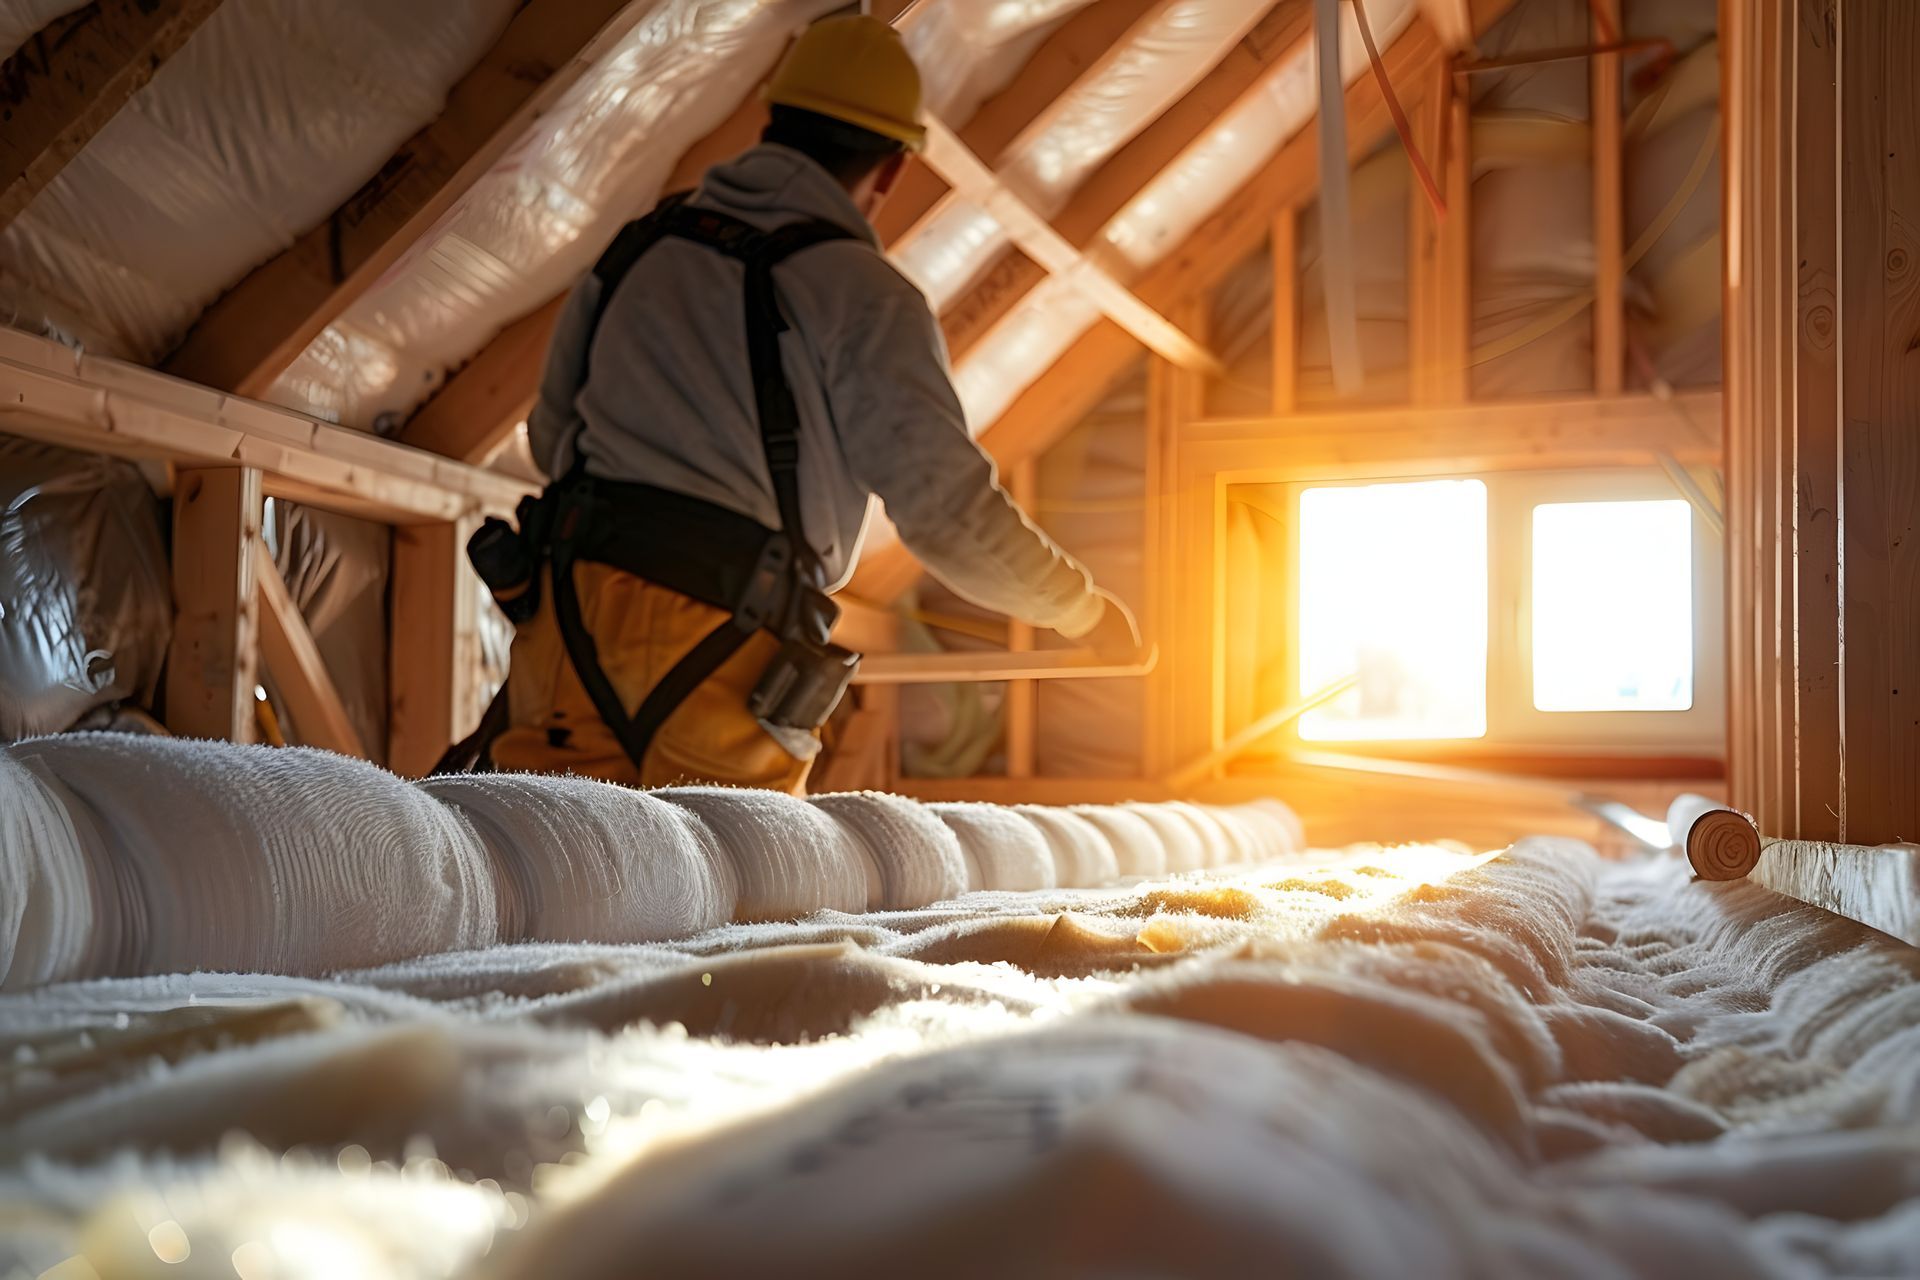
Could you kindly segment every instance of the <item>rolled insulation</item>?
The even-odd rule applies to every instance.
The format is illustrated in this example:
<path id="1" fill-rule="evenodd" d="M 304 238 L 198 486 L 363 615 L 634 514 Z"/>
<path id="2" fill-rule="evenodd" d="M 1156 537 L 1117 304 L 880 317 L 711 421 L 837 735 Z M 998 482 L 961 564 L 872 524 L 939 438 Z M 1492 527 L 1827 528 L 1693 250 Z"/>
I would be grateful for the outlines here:
<path id="1" fill-rule="evenodd" d="M 1694 873 L 1704 880 L 1731 880 L 1745 878 L 1760 861 L 1761 839 L 1751 817 L 1697 794 L 1687 793 L 1674 798 L 1667 815 L 1668 830 L 1674 846 L 1684 850 Z"/>

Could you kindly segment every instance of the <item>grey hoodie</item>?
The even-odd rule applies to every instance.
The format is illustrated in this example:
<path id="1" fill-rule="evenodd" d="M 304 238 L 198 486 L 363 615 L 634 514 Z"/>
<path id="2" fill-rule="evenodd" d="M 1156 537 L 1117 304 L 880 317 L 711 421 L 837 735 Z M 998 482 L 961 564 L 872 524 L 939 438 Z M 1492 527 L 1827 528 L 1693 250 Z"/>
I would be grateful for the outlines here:
<path id="1" fill-rule="evenodd" d="M 822 168 L 796 151 L 765 143 L 709 171 L 692 201 L 768 229 L 802 218 L 821 218 L 856 234 L 857 240 L 816 245 L 775 268 L 774 277 L 791 328 L 782 336 L 782 357 L 801 417 L 801 485 L 804 532 L 837 588 L 852 574 L 872 495 L 880 497 L 909 551 L 956 592 L 984 607 L 1075 637 L 1095 626 L 1104 606 L 1086 571 L 1027 520 L 998 484 L 992 462 L 970 438 L 949 377 L 942 335 L 923 297 L 882 255 L 873 231 L 842 187 Z M 744 332 L 741 264 L 705 247 L 668 237 L 643 257 L 615 291 L 588 353 L 586 331 L 599 284 L 591 274 L 574 290 L 559 322 L 528 429 L 534 457 L 551 477 L 565 472 L 578 451 L 595 477 L 647 483 L 715 503 L 774 528 L 780 523 L 758 436 Z"/>

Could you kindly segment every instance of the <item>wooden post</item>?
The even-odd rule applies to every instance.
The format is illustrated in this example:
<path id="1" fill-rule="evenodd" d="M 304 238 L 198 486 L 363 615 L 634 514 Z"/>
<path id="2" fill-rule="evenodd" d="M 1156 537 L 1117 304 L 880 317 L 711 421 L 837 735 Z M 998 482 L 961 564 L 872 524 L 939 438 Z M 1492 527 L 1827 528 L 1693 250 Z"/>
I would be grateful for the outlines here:
<path id="1" fill-rule="evenodd" d="M 1427 95 L 1414 109 L 1415 136 L 1441 188 L 1447 212 L 1438 218 L 1418 181 L 1409 182 L 1411 237 L 1409 293 L 1409 385 L 1411 401 L 1418 404 L 1461 403 L 1467 399 L 1472 326 L 1470 297 L 1471 191 L 1469 105 L 1464 95 L 1455 94 L 1450 66 L 1442 64 L 1432 71 Z"/>
<path id="2" fill-rule="evenodd" d="M 1596 293 L 1593 326 L 1594 389 L 1600 395 L 1618 394 L 1622 390 L 1625 352 L 1623 271 L 1624 231 L 1622 120 L 1622 55 L 1618 53 L 1595 54 L 1590 63 L 1593 166 L 1593 215 Z M 1616 42 L 1622 29 L 1620 0 L 1593 0 L 1593 21 L 1597 43 Z"/>
<path id="3" fill-rule="evenodd" d="M 1911 93 L 1907 69 L 1920 54 L 1920 17 L 1910 7 L 1853 0 L 1726 0 L 1721 9 L 1727 74 L 1727 421 L 1731 800 L 1771 835 L 1864 846 L 1912 838 L 1920 829 L 1920 632 L 1913 605 L 1920 588 L 1920 364 L 1911 350 L 1920 327 L 1920 251 L 1912 231 L 1920 205 L 1920 104 Z"/>
<path id="4" fill-rule="evenodd" d="M 480 589 L 466 562 L 464 547 L 473 525 L 464 521 L 400 527 L 395 529 L 391 594 L 389 768 L 405 776 L 424 776 L 452 743 L 471 733 L 484 709 L 480 704 L 478 614 Z"/>
<path id="5" fill-rule="evenodd" d="M 180 471 L 176 478 L 173 517 L 172 574 L 175 612 L 167 675 L 166 725 L 178 736 L 248 742 L 254 739 L 258 622 L 255 571 L 262 516 L 261 472 L 251 467 Z"/>
<path id="6" fill-rule="evenodd" d="M 368 754 L 302 614 L 292 598 L 264 541 L 254 542 L 255 580 L 260 602 L 259 650 L 265 667 L 273 678 L 276 692 L 290 714 L 301 744 L 365 758 Z"/>
<path id="7" fill-rule="evenodd" d="M 1034 681 L 1017 679 L 1006 682 L 1004 726 L 1007 777 L 1030 779 L 1035 774 L 1037 725 L 1037 686 Z M 1037 495 L 1037 459 L 1028 458 L 1015 465 L 1008 478 L 1008 491 L 1015 501 L 1031 515 Z M 1013 652 L 1027 652 L 1033 649 L 1035 636 L 1033 625 L 1013 619 L 1008 626 L 1008 649 Z"/>
<path id="8" fill-rule="evenodd" d="M 1204 412 L 1205 379 L 1168 361 L 1149 356 L 1147 405 L 1149 512 L 1146 568 L 1148 637 L 1160 646 L 1160 660 L 1148 679 L 1144 760 L 1148 776 L 1158 777 L 1197 753 L 1190 723 L 1212 703 L 1206 692 L 1213 674 L 1211 630 L 1207 602 L 1213 576 L 1211 563 L 1195 562 L 1186 534 L 1197 504 L 1207 506 L 1207 496 L 1183 488 L 1181 433 Z M 1211 299 L 1204 295 L 1184 301 L 1174 313 L 1182 328 L 1206 342 Z"/>
<path id="9" fill-rule="evenodd" d="M 1272 284 L 1272 411 L 1277 416 L 1293 413 L 1297 403 L 1298 362 L 1299 342 L 1297 207 L 1288 205 L 1275 216 L 1270 237 Z"/>

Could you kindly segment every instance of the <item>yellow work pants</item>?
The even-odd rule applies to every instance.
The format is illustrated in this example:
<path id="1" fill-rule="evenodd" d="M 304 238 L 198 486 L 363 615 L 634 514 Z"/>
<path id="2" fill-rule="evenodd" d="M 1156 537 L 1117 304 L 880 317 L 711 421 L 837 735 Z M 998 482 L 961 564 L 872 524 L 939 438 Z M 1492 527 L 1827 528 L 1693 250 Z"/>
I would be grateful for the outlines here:
<path id="1" fill-rule="evenodd" d="M 509 681 L 510 726 L 492 745 L 492 760 L 500 770 L 568 773 L 646 787 L 694 783 L 728 784 L 802 793 L 811 762 L 796 759 L 762 728 L 747 706 L 748 696 L 779 647 L 773 636 L 759 631 L 687 697 L 656 732 L 640 769 L 636 769 L 586 693 L 570 661 L 555 618 L 550 581 L 543 581 L 540 610 L 518 628 L 512 645 Z M 630 715 L 673 666 L 728 616 L 724 611 L 603 564 L 580 561 L 574 569 L 584 625 L 596 642 L 600 664 Z"/>

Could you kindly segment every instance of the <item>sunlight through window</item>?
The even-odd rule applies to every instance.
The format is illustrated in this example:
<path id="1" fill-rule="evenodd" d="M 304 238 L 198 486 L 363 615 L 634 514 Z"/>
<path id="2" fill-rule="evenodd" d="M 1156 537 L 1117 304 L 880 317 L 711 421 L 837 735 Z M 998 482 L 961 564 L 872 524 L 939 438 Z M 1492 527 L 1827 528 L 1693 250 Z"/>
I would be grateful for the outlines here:
<path id="1" fill-rule="evenodd" d="M 1693 702 L 1692 514 L 1686 501 L 1548 503 L 1534 508 L 1532 549 L 1533 698 L 1536 709 L 1547 712 L 1662 711 L 1688 710 Z"/>
<path id="2" fill-rule="evenodd" d="M 1300 496 L 1300 683 L 1310 693 L 1357 671 L 1359 686 L 1299 720 L 1300 737 L 1316 741 L 1479 737 L 1486 732 L 1487 570 L 1487 489 L 1478 479 L 1311 488 Z"/>

